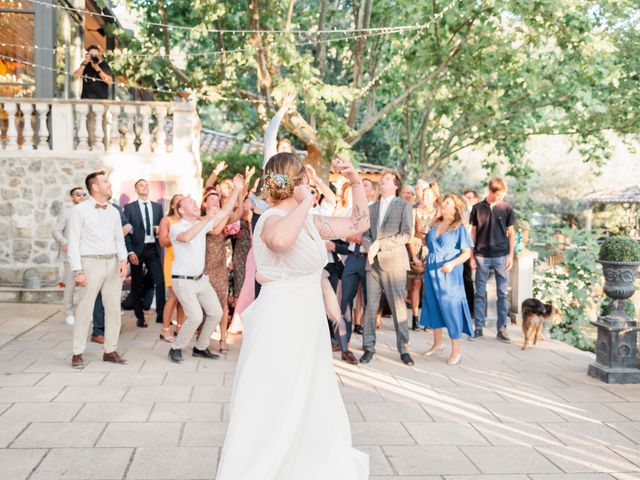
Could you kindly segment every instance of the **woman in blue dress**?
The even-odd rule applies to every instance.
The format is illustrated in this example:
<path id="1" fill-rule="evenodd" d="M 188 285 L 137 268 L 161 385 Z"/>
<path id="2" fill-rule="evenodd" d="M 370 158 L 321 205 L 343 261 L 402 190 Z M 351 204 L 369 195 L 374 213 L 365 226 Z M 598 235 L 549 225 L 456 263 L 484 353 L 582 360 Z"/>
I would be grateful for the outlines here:
<path id="1" fill-rule="evenodd" d="M 451 339 L 452 349 L 448 362 L 451 366 L 461 362 L 461 352 L 460 339 L 463 333 L 473 337 L 471 317 L 466 298 L 463 279 L 463 264 L 470 256 L 473 244 L 469 234 L 463 223 L 464 202 L 457 196 L 448 193 L 441 204 L 438 216 L 434 221 L 426 237 L 428 252 L 424 277 L 424 287 L 423 308 L 419 323 L 425 327 L 433 329 L 434 335 L 433 346 L 423 355 L 428 356 L 443 351 L 442 328 L 446 328 Z"/>

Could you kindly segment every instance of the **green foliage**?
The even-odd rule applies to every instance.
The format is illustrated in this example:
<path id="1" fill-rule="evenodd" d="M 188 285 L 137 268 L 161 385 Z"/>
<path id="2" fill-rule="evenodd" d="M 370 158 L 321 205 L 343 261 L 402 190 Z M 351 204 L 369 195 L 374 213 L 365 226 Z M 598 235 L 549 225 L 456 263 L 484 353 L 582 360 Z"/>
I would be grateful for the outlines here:
<path id="1" fill-rule="evenodd" d="M 309 33 L 217 34 L 206 29 L 284 30 L 290 0 L 227 2 L 216 0 L 130 0 L 130 4 L 145 21 L 181 25 L 184 29 L 145 25 L 136 37 L 118 32 L 121 50 L 111 61 L 116 72 L 151 89 L 190 90 L 199 95 L 198 104 L 215 104 L 231 125 L 240 125 L 246 138 L 256 138 L 275 109 L 279 91 L 292 88 L 297 92 L 296 111 L 282 127 L 305 146 L 317 148 L 328 161 L 335 151 L 356 147 L 370 162 L 393 163 L 413 179 L 418 176 L 435 177 L 467 147 L 482 148 L 489 153 L 484 166 L 489 171 L 505 163 L 509 174 L 521 179 L 531 175 L 531 166 L 523 160 L 526 140 L 533 134 L 567 134 L 585 159 L 599 166 L 609 158 L 611 149 L 602 131 L 635 132 L 640 121 L 640 56 L 635 54 L 640 40 L 640 18 L 637 14 L 637 0 L 503 0 L 464 1 L 364 0 L 348 2 L 296 0 L 290 28 Z M 356 38 L 349 34 L 318 33 L 321 4 L 327 6 L 322 29 L 428 24 L 429 28 L 407 32 Z M 168 94 L 157 92 L 159 99 L 172 97 Z"/>
<path id="2" fill-rule="evenodd" d="M 536 238 L 544 245 L 536 248 L 540 255 L 540 259 L 544 260 L 554 253 L 560 253 L 563 261 L 558 265 L 544 269 L 538 264 L 538 272 L 534 277 L 534 285 L 533 292 L 535 297 L 545 302 L 550 301 L 563 312 L 563 322 L 553 327 L 551 331 L 552 338 L 558 339 L 583 350 L 594 351 L 594 341 L 584 333 L 590 319 L 595 319 L 594 286 L 601 281 L 601 270 L 595 260 L 598 249 L 596 238 L 592 233 L 580 230 L 566 229 L 558 233 L 553 231 L 537 232 Z"/>
<path id="3" fill-rule="evenodd" d="M 606 316 L 612 313 L 613 309 L 613 300 L 606 296 L 600 306 L 600 316 Z M 623 303 L 625 314 L 631 318 L 635 318 L 636 310 L 635 312 L 635 307 L 632 301 L 626 298 Z"/>
<path id="4" fill-rule="evenodd" d="M 606 239 L 601 246 L 599 254 L 598 260 L 620 262 L 640 262 L 640 244 L 636 241 L 628 237 L 622 236 L 614 236 Z"/>
<path id="5" fill-rule="evenodd" d="M 239 145 L 230 150 L 213 155 L 209 154 L 202 155 L 202 175 L 204 180 L 207 179 L 217 164 L 224 161 L 229 167 L 222 171 L 218 178 L 221 179 L 233 178 L 235 174 L 245 174 L 245 167 L 256 167 L 256 172 L 260 172 L 263 158 L 261 152 L 246 153 L 242 153 Z"/>

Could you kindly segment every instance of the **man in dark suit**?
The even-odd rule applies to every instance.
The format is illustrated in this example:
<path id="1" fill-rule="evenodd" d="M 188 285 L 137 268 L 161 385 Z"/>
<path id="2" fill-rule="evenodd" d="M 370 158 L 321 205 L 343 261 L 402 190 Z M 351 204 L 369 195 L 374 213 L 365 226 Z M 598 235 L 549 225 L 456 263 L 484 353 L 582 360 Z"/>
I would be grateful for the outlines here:
<path id="1" fill-rule="evenodd" d="M 406 293 L 406 275 L 410 267 L 406 246 L 411 241 L 412 227 L 412 206 L 397 196 L 402 187 L 402 177 L 396 172 L 389 171 L 382 176 L 380 182 L 381 199 L 369 207 L 370 219 L 370 228 L 363 235 L 362 244 L 368 253 L 367 264 L 367 302 L 365 310 L 363 345 L 364 353 L 360 360 L 361 363 L 369 363 L 375 354 L 376 332 L 376 315 L 383 290 L 391 308 L 397 339 L 397 347 L 403 363 L 410 366 L 414 363 L 407 349 L 409 340 L 408 317 L 405 301 Z"/>
<path id="2" fill-rule="evenodd" d="M 124 206 L 125 215 L 132 226 L 132 231 L 125 238 L 129 261 L 131 265 L 132 290 L 134 309 L 137 320 L 137 327 L 148 327 L 144 319 L 143 306 L 144 290 L 143 269 L 144 264 L 155 286 L 157 323 L 162 323 L 163 312 L 165 301 L 165 290 L 162 265 L 160 259 L 160 248 L 157 235 L 159 224 L 163 214 L 161 204 L 149 201 L 149 186 L 147 180 L 141 179 L 134 184 L 139 199 Z"/>

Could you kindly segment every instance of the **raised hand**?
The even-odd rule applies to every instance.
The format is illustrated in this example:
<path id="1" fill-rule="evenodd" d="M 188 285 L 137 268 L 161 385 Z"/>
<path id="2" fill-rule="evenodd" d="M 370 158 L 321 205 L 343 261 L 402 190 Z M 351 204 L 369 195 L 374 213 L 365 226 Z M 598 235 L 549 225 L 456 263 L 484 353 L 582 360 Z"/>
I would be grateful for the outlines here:
<path id="1" fill-rule="evenodd" d="M 305 170 L 309 179 L 313 183 L 317 183 L 318 177 L 315 169 L 312 165 L 308 164 L 305 164 Z"/>
<path id="2" fill-rule="evenodd" d="M 242 174 L 236 174 L 233 179 L 234 188 L 237 189 L 241 190 L 244 188 L 245 184 L 245 179 Z"/>
<path id="3" fill-rule="evenodd" d="M 255 165 L 250 167 L 248 166 L 246 167 L 245 168 L 245 182 L 248 184 L 255 173 L 256 169 Z"/>
<path id="4" fill-rule="evenodd" d="M 295 199 L 299 204 L 307 200 L 313 200 L 313 192 L 311 188 L 307 185 L 299 185 L 294 188 L 293 195 Z"/>
<path id="5" fill-rule="evenodd" d="M 218 175 L 224 170 L 228 167 L 228 166 L 225 161 L 220 161 L 222 162 L 218 163 L 214 169 L 213 174 L 214 172 L 217 176 Z"/>
<path id="6" fill-rule="evenodd" d="M 353 183 L 359 180 L 358 174 L 353 165 L 346 159 L 342 156 L 338 155 L 332 162 L 333 167 L 336 172 L 342 174 L 348 180 Z"/>

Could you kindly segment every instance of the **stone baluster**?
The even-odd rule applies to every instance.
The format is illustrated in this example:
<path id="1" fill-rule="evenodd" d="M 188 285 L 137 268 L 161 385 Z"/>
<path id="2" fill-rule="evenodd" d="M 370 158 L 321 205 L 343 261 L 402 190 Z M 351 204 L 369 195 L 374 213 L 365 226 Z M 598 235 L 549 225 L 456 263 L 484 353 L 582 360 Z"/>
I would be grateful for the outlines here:
<path id="1" fill-rule="evenodd" d="M 36 103 L 35 106 L 37 113 L 38 124 L 37 136 L 38 140 L 37 145 L 38 150 L 50 150 L 49 139 L 49 131 L 47 121 L 47 115 L 49 111 L 49 105 L 45 103 Z"/>
<path id="2" fill-rule="evenodd" d="M 6 140 L 6 150 L 14 151 L 18 149 L 18 133 L 16 123 L 17 104 L 12 102 L 5 102 L 4 109 L 7 113 L 8 117 L 8 126 Z"/>
<path id="3" fill-rule="evenodd" d="M 75 105 L 76 110 L 77 120 L 79 123 L 77 137 L 77 150 L 81 150 L 84 151 L 89 150 L 87 122 L 89 107 L 87 103 L 79 103 Z"/>
<path id="4" fill-rule="evenodd" d="M 29 103 L 23 103 L 20 107 L 22 113 L 23 125 L 23 132 L 22 130 L 23 140 L 22 149 L 26 151 L 33 150 L 34 133 L 31 121 L 32 121 L 33 104 Z"/>
<path id="5" fill-rule="evenodd" d="M 125 114 L 127 118 L 127 126 L 125 135 L 125 139 L 124 152 L 135 152 L 135 143 L 134 145 L 135 137 L 134 125 L 135 121 L 136 107 L 133 105 L 125 105 L 124 108 Z"/>
<path id="6" fill-rule="evenodd" d="M 121 109 L 121 106 L 116 104 L 112 104 L 109 106 L 110 120 L 110 136 L 108 148 L 109 151 L 117 152 L 120 151 L 120 140 L 119 121 L 119 117 Z"/>
<path id="7" fill-rule="evenodd" d="M 156 144 L 154 152 L 161 153 L 166 153 L 166 140 L 165 121 L 167 113 L 167 108 L 164 106 L 159 106 L 155 108 L 157 124 L 156 137 Z"/>
<path id="8" fill-rule="evenodd" d="M 151 114 L 151 107 L 147 105 L 140 105 L 140 114 L 142 123 L 140 133 L 140 145 L 138 151 L 142 153 L 147 153 L 151 152 L 151 137 L 149 127 L 149 122 Z"/>
<path id="9" fill-rule="evenodd" d="M 90 106 L 95 116 L 95 133 L 93 141 L 91 148 L 94 151 L 98 151 L 100 152 L 105 151 L 104 138 L 103 120 L 105 112 L 105 105 L 101 104 L 94 104 Z"/>

